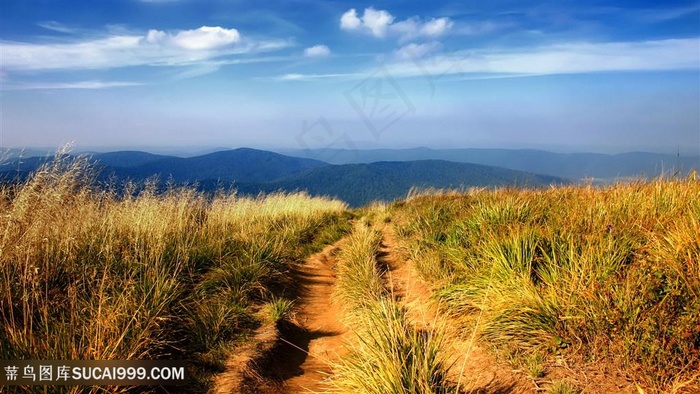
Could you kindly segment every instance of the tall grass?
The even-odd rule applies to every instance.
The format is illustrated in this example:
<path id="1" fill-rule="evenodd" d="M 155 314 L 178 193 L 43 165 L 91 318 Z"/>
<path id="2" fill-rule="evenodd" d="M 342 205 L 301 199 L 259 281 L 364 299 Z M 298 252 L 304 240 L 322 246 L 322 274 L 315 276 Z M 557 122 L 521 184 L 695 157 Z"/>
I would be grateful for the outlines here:
<path id="1" fill-rule="evenodd" d="M 194 391 L 206 391 L 207 375 L 220 368 L 232 341 L 242 337 L 259 323 L 255 313 L 262 305 L 293 293 L 288 278 L 289 265 L 320 245 L 314 244 L 317 236 L 344 219 L 345 203 L 301 194 L 277 194 L 255 198 L 221 195 L 210 200 L 190 189 L 173 189 L 160 193 L 148 185 L 138 193 L 125 192 L 121 195 L 93 186 L 93 173 L 86 159 L 58 158 L 41 168 L 22 184 L 0 188 L 0 359 L 189 359 L 199 370 L 201 380 L 187 389 Z M 63 387 L 64 392 L 127 391 L 125 387 L 92 389 Z"/>
<path id="2" fill-rule="evenodd" d="M 480 336 L 510 356 L 537 354 L 581 355 L 590 360 L 610 359 L 625 369 L 631 378 L 662 391 L 685 385 L 698 385 L 696 372 L 700 366 L 700 182 L 690 177 L 686 180 L 658 180 L 647 183 L 622 184 L 601 188 L 573 186 L 534 191 L 509 189 L 490 191 L 477 190 L 461 195 L 419 196 L 395 208 L 401 218 L 397 233 L 407 242 L 407 250 L 424 276 L 434 283 L 436 292 L 451 313 L 470 328 L 476 314 L 481 314 Z"/>
<path id="3" fill-rule="evenodd" d="M 355 226 L 354 231 L 345 239 L 346 243 L 340 250 L 338 257 L 340 262 L 337 267 L 338 282 L 336 292 L 339 297 L 349 309 L 363 308 L 369 304 L 388 297 L 387 290 L 382 279 L 382 273 L 377 264 L 376 257 L 381 239 L 381 233 L 362 223 Z"/>
<path id="4" fill-rule="evenodd" d="M 395 300 L 385 285 L 382 272 L 378 267 L 376 257 L 382 236 L 365 222 L 360 222 L 344 244 L 339 255 L 337 295 L 346 307 L 348 323 L 354 333 L 349 343 L 349 354 L 334 366 L 334 376 L 332 380 L 332 391 L 344 393 L 391 394 L 415 393 L 419 394 L 456 392 L 455 386 L 447 380 L 447 357 L 445 339 L 439 325 L 429 330 L 421 329 L 408 319 L 406 307 Z"/>
<path id="5" fill-rule="evenodd" d="M 447 380 L 447 359 L 445 341 L 442 331 L 438 328 L 427 330 L 419 329 L 408 319 L 405 307 L 390 298 L 382 298 L 374 302 L 364 304 L 363 312 L 355 314 L 351 323 L 355 333 L 349 354 L 334 368 L 334 377 L 332 381 L 335 391 L 343 393 L 401 394 L 408 393 L 424 394 L 433 393 L 456 393 L 455 385 Z"/>

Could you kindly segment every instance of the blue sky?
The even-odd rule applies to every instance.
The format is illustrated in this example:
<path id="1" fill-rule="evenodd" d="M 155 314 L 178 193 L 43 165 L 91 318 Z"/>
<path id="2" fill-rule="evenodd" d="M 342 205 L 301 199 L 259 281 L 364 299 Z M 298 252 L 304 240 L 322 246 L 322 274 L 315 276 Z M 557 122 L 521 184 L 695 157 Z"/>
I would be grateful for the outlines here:
<path id="1" fill-rule="evenodd" d="M 494 147 L 607 152 L 644 151 L 700 153 L 700 1 L 519 1 L 389 2 L 133 0 L 69 1 L 4 0 L 0 6 L 0 147 L 55 147 L 71 141 L 80 149 L 253 147 L 260 148 L 399 148 L 423 146 L 437 148 Z"/>

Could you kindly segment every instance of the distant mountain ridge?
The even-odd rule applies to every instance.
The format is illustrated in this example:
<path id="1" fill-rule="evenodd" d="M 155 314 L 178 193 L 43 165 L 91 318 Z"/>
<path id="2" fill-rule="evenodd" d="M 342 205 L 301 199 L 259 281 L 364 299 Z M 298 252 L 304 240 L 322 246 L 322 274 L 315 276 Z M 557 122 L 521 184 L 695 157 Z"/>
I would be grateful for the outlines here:
<path id="1" fill-rule="evenodd" d="M 139 151 L 117 151 L 115 152 L 101 153 L 92 155 L 93 159 L 105 166 L 115 167 L 132 168 L 151 163 L 156 161 L 170 158 L 170 156 L 166 156 Z"/>
<path id="2" fill-rule="evenodd" d="M 163 179 L 170 179 L 179 183 L 191 183 L 203 180 L 215 179 L 222 182 L 246 182 L 261 183 L 273 181 L 297 174 L 310 169 L 329 165 L 317 160 L 285 156 L 277 153 L 246 148 L 240 148 L 232 150 L 221 151 L 188 158 L 161 156 L 156 159 L 152 158 L 139 165 L 129 167 L 119 166 L 113 156 L 108 167 L 112 167 L 118 175 L 140 179 L 155 175 Z M 103 163 L 103 154 L 93 156 L 97 163 Z M 130 151 L 129 156 L 134 154 Z"/>
<path id="3" fill-rule="evenodd" d="M 469 163 L 457 163 L 439 160 L 420 160 L 405 162 L 379 162 L 363 164 L 330 165 L 314 169 L 292 177 L 262 185 L 249 185 L 241 184 L 237 186 L 239 191 L 253 193 L 258 191 L 271 192 L 278 190 L 305 190 L 314 195 L 325 195 L 342 199 L 352 206 L 362 206 L 374 200 L 382 200 L 389 201 L 405 197 L 412 188 L 461 189 L 471 187 L 539 187 L 554 184 L 566 183 L 565 179 Z"/>
<path id="4" fill-rule="evenodd" d="M 477 186 L 520 186 L 537 187 L 566 182 L 565 179 L 469 163 L 458 163 L 441 160 L 427 160 L 334 165 L 317 160 L 287 156 L 277 153 L 246 148 L 240 148 L 187 158 L 158 155 L 136 151 L 127 151 L 93 154 L 91 160 L 100 172 L 99 181 L 123 182 L 128 179 L 140 181 L 157 176 L 163 186 L 167 182 L 178 184 L 197 184 L 201 190 L 213 191 L 219 188 L 234 188 L 244 194 L 257 194 L 261 192 L 290 191 L 304 190 L 313 195 L 325 195 L 341 199 L 355 206 L 361 206 L 375 200 L 391 200 L 405 196 L 411 188 L 457 188 Z M 0 177 L 7 181 L 24 177 L 51 158 L 41 157 L 12 161 L 0 166 Z"/>
<path id="5" fill-rule="evenodd" d="M 335 149 L 297 149 L 279 150 L 280 153 L 298 157 L 312 158 L 335 164 L 366 163 L 381 161 L 443 160 L 455 162 L 480 164 L 577 180 L 593 177 L 608 180 L 619 178 L 642 176 L 651 177 L 660 175 L 663 170 L 667 173 L 679 165 L 684 173 L 693 168 L 700 169 L 700 150 L 696 156 L 678 156 L 644 152 L 634 152 L 618 154 L 583 153 L 556 153 L 542 150 L 524 149 L 443 149 L 413 148 L 411 149 L 387 149 L 365 150 Z"/>

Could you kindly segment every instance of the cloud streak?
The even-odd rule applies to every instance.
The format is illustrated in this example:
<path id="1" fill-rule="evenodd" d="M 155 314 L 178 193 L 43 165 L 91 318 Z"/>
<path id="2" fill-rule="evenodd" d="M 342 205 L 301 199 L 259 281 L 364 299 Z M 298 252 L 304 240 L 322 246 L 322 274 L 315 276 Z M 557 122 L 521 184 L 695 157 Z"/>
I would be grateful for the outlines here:
<path id="1" fill-rule="evenodd" d="M 144 83 L 124 81 L 111 81 L 90 80 L 86 81 L 69 82 L 55 83 L 29 83 L 13 84 L 2 87 L 2 90 L 53 90 L 74 89 L 85 90 L 104 89 L 122 87 L 142 86 Z"/>
<path id="2" fill-rule="evenodd" d="M 37 23 L 38 26 L 43 28 L 49 30 L 66 34 L 72 34 L 77 32 L 79 30 L 54 21 L 45 21 Z"/>
<path id="3" fill-rule="evenodd" d="M 408 45 L 396 51 L 396 60 L 383 65 L 393 77 L 433 77 L 459 74 L 468 79 L 475 75 L 479 78 L 520 77 L 565 74 L 580 74 L 602 72 L 626 72 L 686 70 L 700 70 L 700 39 L 696 38 L 629 42 L 590 43 L 586 42 L 560 44 L 530 48 L 496 50 L 466 51 L 427 54 L 437 48 L 433 46 Z M 369 70 L 364 72 L 341 74 L 328 74 L 327 78 L 336 75 L 347 77 L 365 78 L 375 70 Z M 295 74 L 294 80 L 317 80 L 325 76 L 317 74 L 311 75 Z"/>
<path id="4" fill-rule="evenodd" d="M 273 80 L 284 81 L 312 81 L 316 80 L 339 79 L 356 79 L 365 77 L 367 75 L 364 73 L 340 73 L 318 74 L 308 74 L 292 73 L 288 73 L 283 75 L 272 78 Z"/>
<path id="5" fill-rule="evenodd" d="M 2 65 L 4 69 L 18 72 L 29 71 L 91 69 L 108 69 L 132 66 L 177 66 L 192 65 L 204 61 L 226 56 L 265 52 L 282 49 L 291 45 L 288 40 L 276 40 L 260 41 L 242 37 L 236 29 L 204 26 L 197 29 L 168 32 L 150 29 L 146 35 L 125 34 L 59 43 L 30 43 L 6 41 L 0 42 L 0 48 L 3 54 Z"/>

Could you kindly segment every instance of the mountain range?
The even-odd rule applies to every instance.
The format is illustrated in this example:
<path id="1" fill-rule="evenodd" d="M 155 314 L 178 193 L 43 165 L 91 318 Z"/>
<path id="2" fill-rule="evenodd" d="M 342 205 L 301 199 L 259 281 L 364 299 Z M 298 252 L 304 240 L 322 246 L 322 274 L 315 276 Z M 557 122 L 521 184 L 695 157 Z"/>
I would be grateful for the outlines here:
<path id="1" fill-rule="evenodd" d="M 304 190 L 313 195 L 324 195 L 342 199 L 353 206 L 360 206 L 375 200 L 388 201 L 405 196 L 411 188 L 456 188 L 502 186 L 538 187 L 568 182 L 563 178 L 470 163 L 461 163 L 439 160 L 388 161 L 352 164 L 331 164 L 316 159 L 287 156 L 277 153 L 246 148 L 240 148 L 187 158 L 159 155 L 136 151 L 125 151 L 95 154 L 90 158 L 99 172 L 98 180 L 102 182 L 123 182 L 128 179 L 140 181 L 156 176 L 164 186 L 166 182 L 178 184 L 197 184 L 201 190 L 212 191 L 222 188 L 236 188 L 240 194 L 256 194 L 264 192 Z M 45 156 L 11 160 L 0 166 L 0 175 L 6 182 L 25 177 L 51 158 Z"/>
<path id="2" fill-rule="evenodd" d="M 612 155 L 589 153 L 566 154 L 535 150 L 482 149 L 449 149 L 437 150 L 422 148 L 395 150 L 353 150 L 331 149 L 307 150 L 287 150 L 282 153 L 245 148 L 223 150 L 187 158 L 136 151 L 122 151 L 91 154 L 91 160 L 99 172 L 98 181 L 122 183 L 126 180 L 142 181 L 156 176 L 162 186 L 166 184 L 195 184 L 203 191 L 236 188 L 240 194 L 252 194 L 304 190 L 313 195 L 325 195 L 342 199 L 354 206 L 360 206 L 375 200 L 391 200 L 404 197 L 411 188 L 449 188 L 519 186 L 537 187 L 580 180 L 586 178 L 602 183 L 633 177 L 648 177 L 672 173 L 680 168 L 681 175 L 694 168 L 700 168 L 698 156 L 678 156 L 641 152 Z M 4 165 L 0 163 L 0 178 L 7 182 L 23 178 L 53 157 L 44 154 L 31 157 L 21 157 L 18 151 L 6 150 Z"/>
<path id="3" fill-rule="evenodd" d="M 639 177 L 653 177 L 674 172 L 680 169 L 683 174 L 690 170 L 700 168 L 700 147 L 698 147 L 698 155 L 685 156 L 644 152 L 634 152 L 618 154 L 584 153 L 556 153 L 542 150 L 526 149 L 432 149 L 425 148 L 360 150 L 344 149 L 298 149 L 278 150 L 279 153 L 300 157 L 311 158 L 334 164 L 367 163 L 382 161 L 440 160 L 464 163 L 470 163 L 501 167 L 514 170 L 560 177 L 575 180 L 580 180 L 593 178 L 601 182 L 609 182 L 620 178 Z"/>

